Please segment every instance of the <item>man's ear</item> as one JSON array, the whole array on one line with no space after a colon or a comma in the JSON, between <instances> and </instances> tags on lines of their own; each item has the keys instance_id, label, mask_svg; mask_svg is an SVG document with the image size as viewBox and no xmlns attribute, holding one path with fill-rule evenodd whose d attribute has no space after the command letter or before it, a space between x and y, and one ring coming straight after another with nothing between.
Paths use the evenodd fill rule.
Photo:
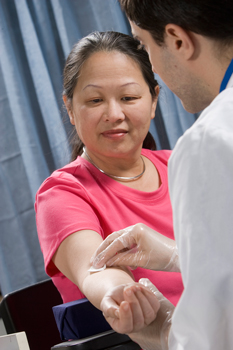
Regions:
<instances>
[{"instance_id":1,"label":"man's ear","mask_svg":"<svg viewBox=\"0 0 233 350\"><path fill-rule=\"evenodd\" d=\"M189 60L194 54L195 48L195 44L193 38L190 33L179 26L174 24L167 24L165 28L165 38L166 44L174 51L172 52L180 54L187 60Z\"/></svg>"},{"instance_id":2,"label":"man's ear","mask_svg":"<svg viewBox=\"0 0 233 350\"><path fill-rule=\"evenodd\" d=\"M67 112L69 116L70 122L73 125L75 125L74 116L71 106L71 102L69 101L68 100L67 96L65 95L63 95L63 100L67 110Z\"/></svg>"},{"instance_id":3,"label":"man's ear","mask_svg":"<svg viewBox=\"0 0 233 350\"><path fill-rule=\"evenodd\" d=\"M155 112L157 105L159 92L160 90L159 86L158 84L155 88L155 93L156 95L153 100L152 105L152 109L151 118L152 120L155 116Z\"/></svg>"}]
</instances>

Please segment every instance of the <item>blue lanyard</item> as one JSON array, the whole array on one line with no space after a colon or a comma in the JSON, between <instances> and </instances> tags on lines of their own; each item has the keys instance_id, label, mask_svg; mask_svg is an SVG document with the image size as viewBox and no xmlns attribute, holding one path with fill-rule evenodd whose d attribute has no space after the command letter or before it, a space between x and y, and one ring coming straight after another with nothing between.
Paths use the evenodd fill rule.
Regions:
<instances>
[{"instance_id":1,"label":"blue lanyard","mask_svg":"<svg viewBox=\"0 0 233 350\"><path fill-rule=\"evenodd\" d=\"M220 87L220 91L218 92L223 92L221 91L225 90L226 87L230 79L232 74L233 74L233 59L232 59L225 74Z\"/></svg>"}]
</instances>

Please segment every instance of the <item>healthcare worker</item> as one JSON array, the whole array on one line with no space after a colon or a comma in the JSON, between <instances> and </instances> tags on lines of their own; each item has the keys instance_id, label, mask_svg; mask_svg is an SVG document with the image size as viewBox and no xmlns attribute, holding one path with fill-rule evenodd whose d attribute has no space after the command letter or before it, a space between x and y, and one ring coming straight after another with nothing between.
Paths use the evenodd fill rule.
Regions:
<instances>
[{"instance_id":1,"label":"healthcare worker","mask_svg":"<svg viewBox=\"0 0 233 350\"><path fill-rule=\"evenodd\" d=\"M141 309L141 316L150 313L152 308L149 303L141 302L140 295L126 286L121 303L117 303L116 292L111 290L101 304L106 319L117 329L124 330L145 349L200 350L233 350L233 166L233 1L221 0L120 0L121 4L130 21L132 32L148 52L154 70L174 93L180 98L185 109L192 113L203 111L192 127L178 140L168 164L169 178L169 188L173 211L174 228L184 286L184 292L174 312L172 306L163 298L156 318L139 331L135 332L136 313ZM178 256L175 247L167 242L161 242L159 234L142 225L137 225L110 235L98 250L93 259L94 266L109 265L135 265L157 269L175 271L179 270ZM147 282L151 289L155 288ZM162 296L156 293L160 300Z\"/></svg>"}]
</instances>

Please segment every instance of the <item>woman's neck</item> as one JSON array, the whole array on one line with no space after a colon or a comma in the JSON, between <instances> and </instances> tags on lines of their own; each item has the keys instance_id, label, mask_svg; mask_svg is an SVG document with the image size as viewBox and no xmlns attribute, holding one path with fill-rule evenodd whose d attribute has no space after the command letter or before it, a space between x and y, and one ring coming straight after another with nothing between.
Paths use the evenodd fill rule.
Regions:
<instances>
[{"instance_id":1,"label":"woman's neck","mask_svg":"<svg viewBox=\"0 0 233 350\"><path fill-rule=\"evenodd\" d=\"M110 157L109 158L103 157L98 157L84 149L82 156L85 159L98 169L102 173L108 176L114 180L128 187L145 192L149 192L156 191L160 187L161 183L160 177L157 170L152 162L148 158L141 156L141 151L139 155L135 160L135 153L134 156L134 160L133 157L116 158Z\"/></svg>"},{"instance_id":2,"label":"woman's neck","mask_svg":"<svg viewBox=\"0 0 233 350\"><path fill-rule=\"evenodd\" d=\"M125 154L120 157L119 156L115 157L113 156L97 155L84 147L82 157L91 163L98 169L103 173L116 179L119 177L133 178L138 176L145 172L145 164L143 159L141 155L141 149L137 152L133 153L133 155L127 155Z\"/></svg>"}]
</instances>

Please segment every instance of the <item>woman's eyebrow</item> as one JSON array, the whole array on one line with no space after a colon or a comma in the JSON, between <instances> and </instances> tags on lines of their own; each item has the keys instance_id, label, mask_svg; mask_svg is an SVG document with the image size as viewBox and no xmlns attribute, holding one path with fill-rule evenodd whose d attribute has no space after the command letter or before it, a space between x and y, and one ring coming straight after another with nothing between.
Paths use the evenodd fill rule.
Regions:
<instances>
[{"instance_id":1,"label":"woman's eyebrow","mask_svg":"<svg viewBox=\"0 0 233 350\"><path fill-rule=\"evenodd\" d=\"M128 85L135 84L139 86L140 86L138 83L134 82L129 82L127 83L126 83L120 86L120 87L124 87Z\"/></svg>"},{"instance_id":2,"label":"woman's eyebrow","mask_svg":"<svg viewBox=\"0 0 233 350\"><path fill-rule=\"evenodd\" d=\"M103 89L102 88L104 87L97 85L93 84L89 84L87 85L83 88L83 92L86 88L90 87L99 88ZM130 82L120 85L120 87L124 87L128 85L135 84L139 86L140 86L138 83L134 82Z\"/></svg>"},{"instance_id":3,"label":"woman's eyebrow","mask_svg":"<svg viewBox=\"0 0 233 350\"><path fill-rule=\"evenodd\" d=\"M82 89L84 90L89 87L102 88L101 86L93 84L89 84L87 85Z\"/></svg>"}]
</instances>

